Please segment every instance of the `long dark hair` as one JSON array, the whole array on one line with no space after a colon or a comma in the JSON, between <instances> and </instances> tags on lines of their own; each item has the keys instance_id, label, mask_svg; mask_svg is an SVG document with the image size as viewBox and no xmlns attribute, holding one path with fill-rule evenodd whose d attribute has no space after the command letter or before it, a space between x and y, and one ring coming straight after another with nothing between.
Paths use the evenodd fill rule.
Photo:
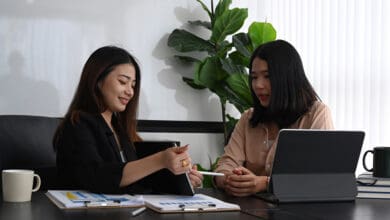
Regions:
<instances>
[{"instance_id":1,"label":"long dark hair","mask_svg":"<svg viewBox=\"0 0 390 220\"><path fill-rule=\"evenodd\" d=\"M252 80L249 76L249 80L254 106L254 111L250 121L251 126L256 127L259 123L270 122L275 122L280 129L285 128L292 124L300 117L307 112L316 100L319 100L319 97L306 77L301 59L295 48L289 43L283 40L276 40L259 46L253 53L250 62L250 72L252 72L252 63L255 58L259 58L267 62L268 66L268 71L271 87L270 105L267 107L262 106L258 98L255 94L252 87Z\"/></svg>"},{"instance_id":2,"label":"long dark hair","mask_svg":"<svg viewBox=\"0 0 390 220\"><path fill-rule=\"evenodd\" d=\"M63 121L58 128L54 137L53 142L55 147L62 130L64 121L69 120L73 123L77 123L81 112L97 115L105 111L107 107L104 102L100 89L98 87L98 82L102 81L117 65L124 64L129 64L134 67L136 75L136 83L134 89L134 95L127 105L125 110L116 114L119 126L125 131L129 141L135 141L140 139L136 131L136 120L140 88L141 76L139 66L135 59L130 53L123 49L115 46L105 46L94 51L88 59L83 68L80 80L75 94Z\"/></svg>"}]
</instances>

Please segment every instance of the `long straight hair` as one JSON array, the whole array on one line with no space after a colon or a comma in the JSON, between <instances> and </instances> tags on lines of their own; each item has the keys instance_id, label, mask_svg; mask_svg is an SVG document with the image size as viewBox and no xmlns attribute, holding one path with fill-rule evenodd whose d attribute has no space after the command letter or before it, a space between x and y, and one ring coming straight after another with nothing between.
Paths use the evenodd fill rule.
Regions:
<instances>
[{"instance_id":1,"label":"long straight hair","mask_svg":"<svg viewBox=\"0 0 390 220\"><path fill-rule=\"evenodd\" d=\"M255 58L261 59L267 62L268 67L268 71L271 87L270 105L267 107L262 106L252 87L252 80L249 76L249 80L254 106L254 111L250 121L251 126L256 127L259 123L270 122L275 122L280 129L285 128L294 123L300 117L307 112L316 100L319 100L319 97L306 77L301 59L295 48L289 43L283 40L277 40L260 45L253 53L250 62L250 72L252 72L252 65Z\"/></svg>"},{"instance_id":2,"label":"long straight hair","mask_svg":"<svg viewBox=\"0 0 390 220\"><path fill-rule=\"evenodd\" d=\"M136 131L136 120L138 105L140 89L141 75L139 66L134 57L127 51L121 48L113 46L106 46L100 48L93 52L84 65L79 83L75 94L63 121L59 126L54 136L53 142L55 147L63 128L63 123L69 119L73 124L78 122L80 113L83 112L95 115L102 114L107 108L100 90L97 84L106 78L114 69L117 66L121 64L130 64L135 68L136 80L134 91L134 95L127 105L124 111L116 113L118 126L125 131L128 141L136 141L140 139Z\"/></svg>"}]
</instances>

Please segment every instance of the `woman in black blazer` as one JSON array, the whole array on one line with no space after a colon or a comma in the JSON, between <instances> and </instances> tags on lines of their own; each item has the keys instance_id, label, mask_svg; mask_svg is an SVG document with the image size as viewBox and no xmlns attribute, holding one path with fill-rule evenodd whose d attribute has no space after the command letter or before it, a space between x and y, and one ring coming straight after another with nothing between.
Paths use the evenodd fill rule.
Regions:
<instances>
[{"instance_id":1,"label":"woman in black blazer","mask_svg":"<svg viewBox=\"0 0 390 220\"><path fill-rule=\"evenodd\" d=\"M148 192L148 189L143 186L140 180L145 177L165 167L175 174L181 174L189 171L191 182L194 186L200 186L203 176L191 167L191 159L188 153L188 146L170 148L150 156L141 159L137 158L132 142L141 140L136 131L136 115L140 90L141 75L139 66L133 57L124 49L112 46L107 46L98 49L91 55L84 66L79 84L76 93L66 114L63 121L58 128L54 137L54 146L57 151L57 165L59 174L66 185L72 188L85 189L95 192L104 193L139 193Z\"/></svg>"}]
</instances>

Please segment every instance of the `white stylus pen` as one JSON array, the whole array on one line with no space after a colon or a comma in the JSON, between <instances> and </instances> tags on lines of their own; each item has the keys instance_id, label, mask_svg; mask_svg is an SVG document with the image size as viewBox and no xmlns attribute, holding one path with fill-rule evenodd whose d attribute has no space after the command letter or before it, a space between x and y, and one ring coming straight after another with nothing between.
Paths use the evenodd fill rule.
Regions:
<instances>
[{"instance_id":1,"label":"white stylus pen","mask_svg":"<svg viewBox=\"0 0 390 220\"><path fill-rule=\"evenodd\" d=\"M211 172L203 171L197 171L203 175L218 176L224 176L224 173Z\"/></svg>"},{"instance_id":2,"label":"white stylus pen","mask_svg":"<svg viewBox=\"0 0 390 220\"><path fill-rule=\"evenodd\" d=\"M147 207L142 207L138 209L137 209L131 213L132 216L136 216L140 214L147 209L145 208Z\"/></svg>"}]
</instances>

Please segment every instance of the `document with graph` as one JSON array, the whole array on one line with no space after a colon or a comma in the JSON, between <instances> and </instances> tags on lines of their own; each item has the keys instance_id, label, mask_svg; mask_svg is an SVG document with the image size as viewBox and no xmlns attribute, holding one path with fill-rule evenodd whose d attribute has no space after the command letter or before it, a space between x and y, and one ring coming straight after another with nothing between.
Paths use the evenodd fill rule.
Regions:
<instances>
[{"instance_id":1,"label":"document with graph","mask_svg":"<svg viewBox=\"0 0 390 220\"><path fill-rule=\"evenodd\" d=\"M225 202L215 198L202 194L195 194L194 196L172 195L143 195L144 202L147 207L156 211L160 213L167 213L190 212L208 212L231 211L239 211L240 209L239 205Z\"/></svg>"},{"instance_id":2,"label":"document with graph","mask_svg":"<svg viewBox=\"0 0 390 220\"><path fill-rule=\"evenodd\" d=\"M144 206L144 202L142 196L133 196L125 194L121 195L100 194L92 193L87 191L81 190L49 190L46 194L48 198L60 208L62 209L83 208L109 208L132 207L137 207Z\"/></svg>"}]
</instances>

